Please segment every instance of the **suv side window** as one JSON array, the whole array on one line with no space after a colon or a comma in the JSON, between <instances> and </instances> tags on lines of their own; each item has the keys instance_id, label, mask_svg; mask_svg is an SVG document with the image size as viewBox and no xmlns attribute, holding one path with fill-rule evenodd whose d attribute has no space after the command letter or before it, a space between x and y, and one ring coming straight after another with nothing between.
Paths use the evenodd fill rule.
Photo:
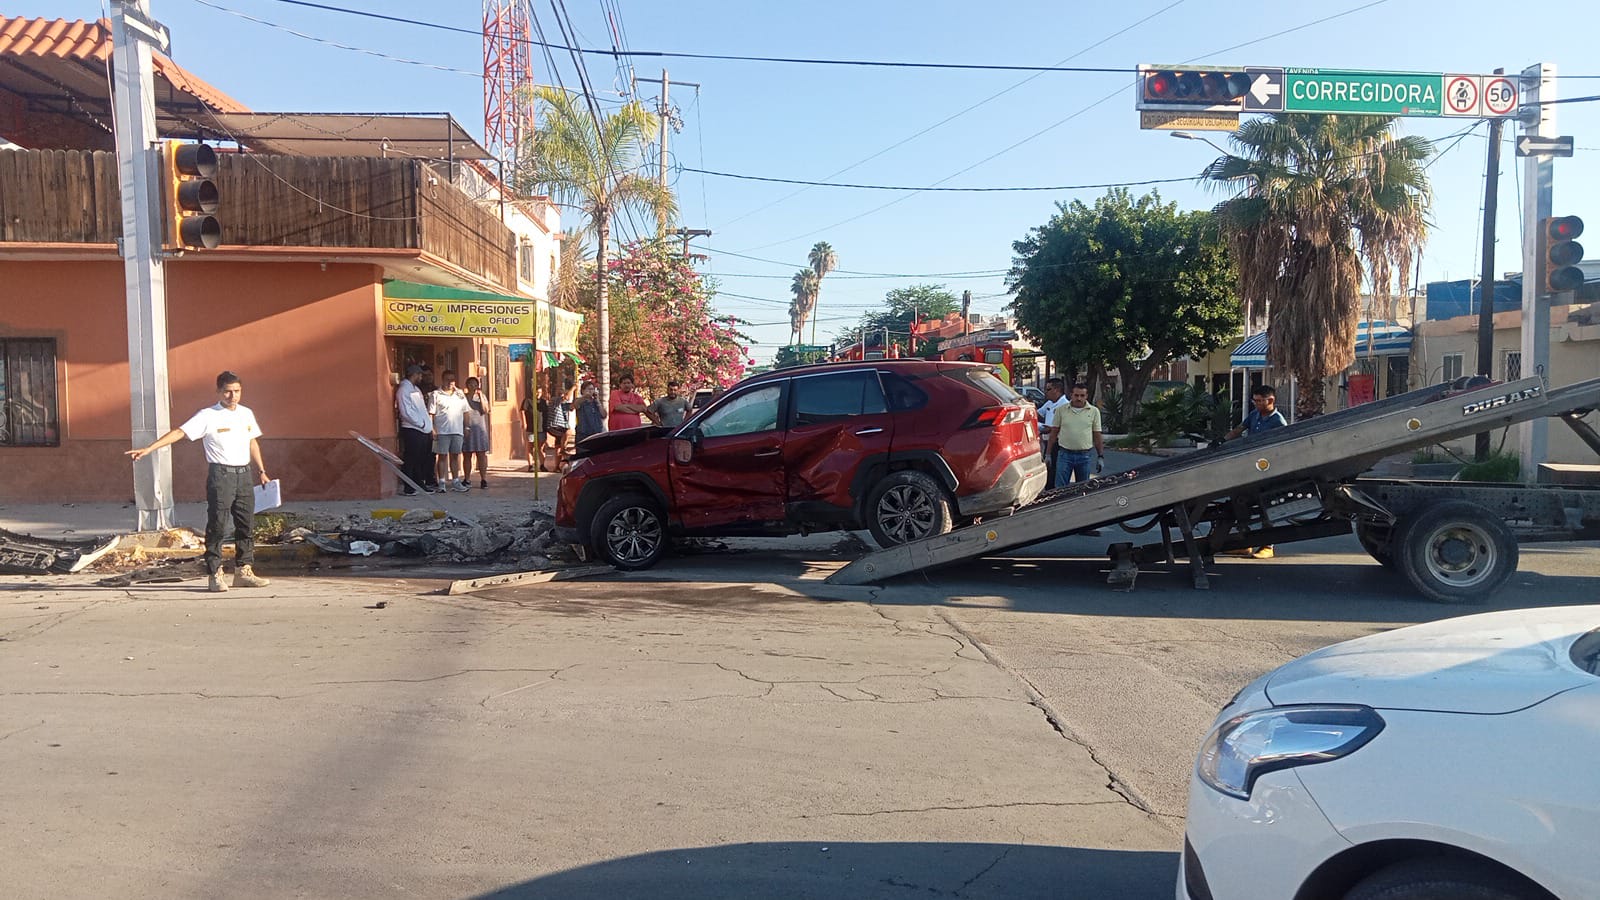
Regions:
<instances>
[{"instance_id":1,"label":"suv side window","mask_svg":"<svg viewBox=\"0 0 1600 900\"><path fill-rule=\"evenodd\" d=\"M886 412L887 408L883 391L875 371L864 370L795 378L792 383L793 427L831 422L849 417Z\"/></svg>"},{"instance_id":2,"label":"suv side window","mask_svg":"<svg viewBox=\"0 0 1600 900\"><path fill-rule=\"evenodd\" d=\"M880 371L879 375L885 392L888 409L896 412L913 410L922 408L928 402L928 396L909 379L892 372Z\"/></svg>"},{"instance_id":3,"label":"suv side window","mask_svg":"<svg viewBox=\"0 0 1600 900\"><path fill-rule=\"evenodd\" d=\"M761 386L734 397L704 417L699 423L701 433L705 438L749 434L776 430L782 393L782 383Z\"/></svg>"}]
</instances>

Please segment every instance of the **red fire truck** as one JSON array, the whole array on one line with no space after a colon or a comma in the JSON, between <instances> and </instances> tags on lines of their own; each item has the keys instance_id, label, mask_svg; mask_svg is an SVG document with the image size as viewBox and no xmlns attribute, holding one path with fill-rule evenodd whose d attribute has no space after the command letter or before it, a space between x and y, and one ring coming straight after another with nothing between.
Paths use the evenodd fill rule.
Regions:
<instances>
[{"instance_id":1,"label":"red fire truck","mask_svg":"<svg viewBox=\"0 0 1600 900\"><path fill-rule=\"evenodd\" d=\"M1013 343L1019 338L1015 330L987 330L944 340L938 346L939 358L944 360L981 362L995 366L1002 380L1009 385L1013 383L1015 371L1013 352Z\"/></svg>"}]
</instances>

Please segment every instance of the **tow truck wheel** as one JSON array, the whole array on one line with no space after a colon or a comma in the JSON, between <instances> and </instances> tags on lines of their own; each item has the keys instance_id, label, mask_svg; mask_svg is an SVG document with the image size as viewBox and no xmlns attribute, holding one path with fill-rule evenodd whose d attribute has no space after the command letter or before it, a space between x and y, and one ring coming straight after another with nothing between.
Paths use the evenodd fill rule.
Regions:
<instances>
[{"instance_id":1,"label":"tow truck wheel","mask_svg":"<svg viewBox=\"0 0 1600 900\"><path fill-rule=\"evenodd\" d=\"M1355 534L1363 549L1375 560L1386 568L1394 569L1396 562L1394 556L1394 540L1396 529L1394 525L1358 522L1355 527Z\"/></svg>"},{"instance_id":2,"label":"tow truck wheel","mask_svg":"<svg viewBox=\"0 0 1600 900\"><path fill-rule=\"evenodd\" d=\"M1437 602L1460 603L1483 601L1505 583L1516 570L1518 563L1518 545L1514 534L1496 514L1469 501L1452 500L1437 503L1422 508L1401 525L1392 550L1400 570L1420 593Z\"/></svg>"},{"instance_id":3,"label":"tow truck wheel","mask_svg":"<svg viewBox=\"0 0 1600 900\"><path fill-rule=\"evenodd\" d=\"M619 569L636 570L650 568L663 556L669 544L666 517L655 500L636 494L624 494L608 500L599 507L591 521L590 544L595 555Z\"/></svg>"}]
</instances>

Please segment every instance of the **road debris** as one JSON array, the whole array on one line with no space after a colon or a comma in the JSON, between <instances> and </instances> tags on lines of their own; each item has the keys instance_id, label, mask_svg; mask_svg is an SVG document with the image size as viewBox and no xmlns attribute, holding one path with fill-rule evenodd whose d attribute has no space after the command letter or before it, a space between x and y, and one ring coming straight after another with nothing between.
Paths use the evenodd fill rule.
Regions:
<instances>
[{"instance_id":1,"label":"road debris","mask_svg":"<svg viewBox=\"0 0 1600 900\"><path fill-rule=\"evenodd\" d=\"M69 574L81 571L114 549L119 542L116 536L100 537L78 541L52 540L23 535L0 529L0 574L40 575L45 574Z\"/></svg>"}]
</instances>

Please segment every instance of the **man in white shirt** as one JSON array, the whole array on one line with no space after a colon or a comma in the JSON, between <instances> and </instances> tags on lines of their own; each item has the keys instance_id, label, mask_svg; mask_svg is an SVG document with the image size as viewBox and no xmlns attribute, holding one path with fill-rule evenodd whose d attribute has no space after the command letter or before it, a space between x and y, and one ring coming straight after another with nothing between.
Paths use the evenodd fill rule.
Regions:
<instances>
[{"instance_id":1,"label":"man in white shirt","mask_svg":"<svg viewBox=\"0 0 1600 900\"><path fill-rule=\"evenodd\" d=\"M433 393L429 409L431 414L434 433L433 452L436 458L435 473L441 491L448 489L465 492L470 489L461 473L461 459L464 439L465 417L468 406L466 394L456 385L456 373L450 370L442 372L443 385ZM448 464L448 481L445 476Z\"/></svg>"},{"instance_id":2,"label":"man in white shirt","mask_svg":"<svg viewBox=\"0 0 1600 900\"><path fill-rule=\"evenodd\" d=\"M253 574L254 485L248 475L253 462L260 485L269 483L258 443L260 430L252 410L240 404L242 385L236 374L226 371L217 376L216 384L220 399L217 404L200 410L179 428L175 428L147 447L125 451L134 461L182 439L201 440L208 463L207 490L207 518L204 559L209 575L209 590L214 593L229 590L223 579L221 549L226 529L225 515L231 515L234 527L235 561L234 587L259 587L269 585L269 580Z\"/></svg>"},{"instance_id":3,"label":"man in white shirt","mask_svg":"<svg viewBox=\"0 0 1600 900\"><path fill-rule=\"evenodd\" d=\"M404 475L418 486L405 485L402 489L404 495L415 495L418 487L432 494L433 466L430 439L433 429L427 402L419 386L425 374L423 366L413 363L407 367L405 377L397 387L396 398Z\"/></svg>"},{"instance_id":4,"label":"man in white shirt","mask_svg":"<svg viewBox=\"0 0 1600 900\"><path fill-rule=\"evenodd\" d=\"M1041 449L1047 464L1047 485L1054 486L1056 478L1056 456L1055 411L1067 402L1064 391L1064 380L1060 378L1049 378L1046 383L1046 402L1039 406L1038 415L1040 426Z\"/></svg>"}]
</instances>

